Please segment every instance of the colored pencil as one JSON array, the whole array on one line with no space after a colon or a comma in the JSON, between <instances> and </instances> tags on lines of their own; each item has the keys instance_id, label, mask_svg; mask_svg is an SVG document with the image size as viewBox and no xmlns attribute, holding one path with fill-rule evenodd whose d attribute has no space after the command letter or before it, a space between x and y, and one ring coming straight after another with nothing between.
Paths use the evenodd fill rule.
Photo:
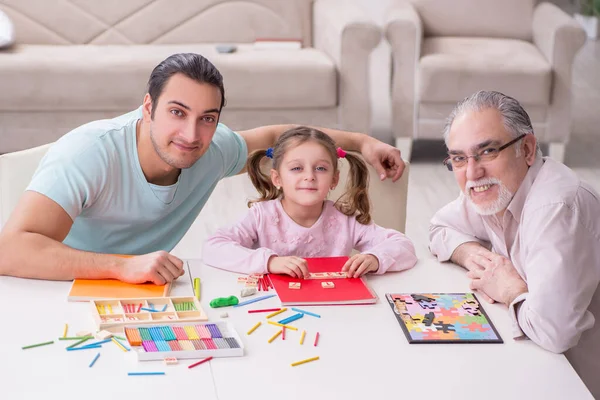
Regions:
<instances>
[{"instance_id":1,"label":"colored pencil","mask_svg":"<svg viewBox=\"0 0 600 400\"><path fill-rule=\"evenodd\" d=\"M272 336L268 341L268 343L270 343L274 341L282 332L282 330L278 330L277 333Z\"/></svg>"},{"instance_id":2,"label":"colored pencil","mask_svg":"<svg viewBox=\"0 0 600 400\"><path fill-rule=\"evenodd\" d=\"M211 360L213 357L211 356L188 366L189 369L193 368L201 364Z\"/></svg>"},{"instance_id":3,"label":"colored pencil","mask_svg":"<svg viewBox=\"0 0 600 400\"><path fill-rule=\"evenodd\" d=\"M287 311L287 308L281 308L281 309L266 316L267 319L277 315L286 311Z\"/></svg>"},{"instance_id":4,"label":"colored pencil","mask_svg":"<svg viewBox=\"0 0 600 400\"><path fill-rule=\"evenodd\" d=\"M125 352L129 351L129 349L127 348L121 343L116 339L113 337L112 336L111 341L112 341Z\"/></svg>"},{"instance_id":5,"label":"colored pencil","mask_svg":"<svg viewBox=\"0 0 600 400\"><path fill-rule=\"evenodd\" d=\"M289 325L284 325L277 322L272 321L268 321L268 323L276 326L285 327L286 329L290 329L295 331L299 330L297 328Z\"/></svg>"},{"instance_id":6,"label":"colored pencil","mask_svg":"<svg viewBox=\"0 0 600 400\"><path fill-rule=\"evenodd\" d=\"M87 350L92 349L101 348L101 345L87 345L89 346L73 347L69 347L65 349L68 351L72 351Z\"/></svg>"},{"instance_id":7,"label":"colored pencil","mask_svg":"<svg viewBox=\"0 0 600 400\"><path fill-rule=\"evenodd\" d=\"M314 357L310 358L307 359L292 363L291 365L292 367L306 363L314 361L319 360L319 356Z\"/></svg>"},{"instance_id":8,"label":"colored pencil","mask_svg":"<svg viewBox=\"0 0 600 400\"><path fill-rule=\"evenodd\" d=\"M45 342L31 345L21 347L23 348L21 349L28 349L36 347L44 346L47 345L52 344L55 342L53 341L47 341L49 342Z\"/></svg>"},{"instance_id":9,"label":"colored pencil","mask_svg":"<svg viewBox=\"0 0 600 400\"><path fill-rule=\"evenodd\" d=\"M270 294L272 295L268 295L256 298L242 302L239 303L233 306L234 307L238 307L249 304L267 299L276 296L276 294Z\"/></svg>"},{"instance_id":10,"label":"colored pencil","mask_svg":"<svg viewBox=\"0 0 600 400\"><path fill-rule=\"evenodd\" d=\"M128 375L131 376L139 376L156 375L165 375L165 372L128 372Z\"/></svg>"},{"instance_id":11,"label":"colored pencil","mask_svg":"<svg viewBox=\"0 0 600 400\"><path fill-rule=\"evenodd\" d=\"M309 315L314 317L321 318L321 316L317 314L303 310L296 308L292 307L291 310L305 314Z\"/></svg>"},{"instance_id":12,"label":"colored pencil","mask_svg":"<svg viewBox=\"0 0 600 400\"><path fill-rule=\"evenodd\" d=\"M200 278L194 278L194 293L197 300L200 300Z\"/></svg>"},{"instance_id":13,"label":"colored pencil","mask_svg":"<svg viewBox=\"0 0 600 400\"><path fill-rule=\"evenodd\" d=\"M285 325L289 323L297 320L303 317L305 315L302 313L298 313L286 318L279 321L278 322Z\"/></svg>"},{"instance_id":14,"label":"colored pencil","mask_svg":"<svg viewBox=\"0 0 600 400\"><path fill-rule=\"evenodd\" d=\"M247 333L247 335L249 335L255 331L261 324L260 320L259 322L254 325Z\"/></svg>"},{"instance_id":15,"label":"colored pencil","mask_svg":"<svg viewBox=\"0 0 600 400\"><path fill-rule=\"evenodd\" d=\"M268 312L272 312L281 310L281 308L271 308L269 309L260 309L248 310L248 313L257 313Z\"/></svg>"},{"instance_id":16,"label":"colored pencil","mask_svg":"<svg viewBox=\"0 0 600 400\"><path fill-rule=\"evenodd\" d=\"M89 365L89 368L93 367L93 366L97 360L100 356L100 353L97 353L97 354L94 358Z\"/></svg>"},{"instance_id":17,"label":"colored pencil","mask_svg":"<svg viewBox=\"0 0 600 400\"><path fill-rule=\"evenodd\" d=\"M67 347L67 349L75 347L81 344L82 343L86 342L88 340L93 338L93 336L87 336Z\"/></svg>"}]
</instances>

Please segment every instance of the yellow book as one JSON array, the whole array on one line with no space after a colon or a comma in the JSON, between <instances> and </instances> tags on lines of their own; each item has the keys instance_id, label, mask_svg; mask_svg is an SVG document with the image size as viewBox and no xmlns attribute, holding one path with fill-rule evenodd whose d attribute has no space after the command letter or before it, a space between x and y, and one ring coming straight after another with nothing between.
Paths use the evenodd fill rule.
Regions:
<instances>
[{"instance_id":1,"label":"yellow book","mask_svg":"<svg viewBox=\"0 0 600 400\"><path fill-rule=\"evenodd\" d=\"M169 296L171 285L170 283L162 286L156 285L152 283L134 284L124 282L112 279L91 280L87 279L75 279L68 294L68 301L83 301L109 299L132 298L165 297Z\"/></svg>"},{"instance_id":2,"label":"yellow book","mask_svg":"<svg viewBox=\"0 0 600 400\"><path fill-rule=\"evenodd\" d=\"M84 301L120 298L131 298L164 297L170 296L171 283L162 286L151 283L135 284L127 283L113 279L74 279L68 295L68 301ZM114 254L117 256L127 258L132 256L126 255Z\"/></svg>"}]
</instances>

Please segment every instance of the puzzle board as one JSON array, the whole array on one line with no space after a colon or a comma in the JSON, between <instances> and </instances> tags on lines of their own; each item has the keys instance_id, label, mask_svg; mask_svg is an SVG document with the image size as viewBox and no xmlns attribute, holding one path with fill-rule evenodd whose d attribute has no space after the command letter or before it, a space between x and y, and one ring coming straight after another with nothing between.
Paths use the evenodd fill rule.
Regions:
<instances>
[{"instance_id":1,"label":"puzzle board","mask_svg":"<svg viewBox=\"0 0 600 400\"><path fill-rule=\"evenodd\" d=\"M391 294L387 293L386 297L407 339L410 344L421 343L503 343L503 341L475 295L471 293L440 293L418 294Z\"/></svg>"},{"instance_id":2,"label":"puzzle board","mask_svg":"<svg viewBox=\"0 0 600 400\"><path fill-rule=\"evenodd\" d=\"M91 300L90 304L94 321L99 330L117 331L122 329L124 325L141 325L165 323L200 321L207 321L208 317L195 297L158 297L154 298L113 299L109 300Z\"/></svg>"},{"instance_id":3,"label":"puzzle board","mask_svg":"<svg viewBox=\"0 0 600 400\"><path fill-rule=\"evenodd\" d=\"M128 343L137 355L139 361L160 360L169 357L180 359L189 359L211 357L231 357L244 355L244 346L239 336L230 323L222 321L211 323L182 323L156 326L151 325L145 326L125 326L125 335Z\"/></svg>"}]
</instances>

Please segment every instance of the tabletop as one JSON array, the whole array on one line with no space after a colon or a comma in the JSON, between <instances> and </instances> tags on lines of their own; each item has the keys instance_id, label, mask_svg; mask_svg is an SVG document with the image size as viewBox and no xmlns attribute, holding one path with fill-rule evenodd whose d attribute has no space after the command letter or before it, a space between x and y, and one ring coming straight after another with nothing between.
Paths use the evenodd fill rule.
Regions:
<instances>
[{"instance_id":1,"label":"tabletop","mask_svg":"<svg viewBox=\"0 0 600 400\"><path fill-rule=\"evenodd\" d=\"M192 278L201 278L201 303L211 321L220 320L225 311L247 350L242 357L218 358L192 369L185 368L194 360L183 360L175 367L156 361L138 362L133 352L125 353L116 346L103 346L100 357L92 369L88 366L98 350L67 352L64 348L69 344L57 340L67 323L71 333L81 330L91 330L94 326L88 304L66 302L70 283L0 277L0 297L3 314L0 332L0 393L9 395L9 399L31 399L50 394L66 399L97 399L135 397L162 399L166 396L199 396L203 399L235 400L242 398L273 399L341 398L346 399L374 399L415 397L427 399L460 399L478 395L490 399L592 399L591 395L564 356L545 351L528 340L513 340L510 318L504 305L483 303L483 307L504 340L504 344L409 344L385 298L385 293L469 292L468 280L460 267L448 263L440 264L432 257L422 257L416 267L407 271L367 277L368 284L379 297L377 304L344 306L304 306L299 308L319 314L321 318L306 316L294 323L300 331L286 331L286 340L267 341L279 328L265 323L265 314L249 314L248 309L280 307L279 299L275 297L246 306L211 309L209 305L211 298L238 295L243 285L237 282L237 274L205 266L198 260L187 260L187 273L176 281L171 292L172 297L192 295ZM128 371L165 371L165 376L127 376ZM55 339L52 345L22 351L21 346ZM320 360L294 367L290 363L319 355ZM258 320L264 323L250 335L245 334ZM307 331L304 345L299 344L301 330ZM318 345L313 346L316 332L320 335Z\"/></svg>"}]
</instances>

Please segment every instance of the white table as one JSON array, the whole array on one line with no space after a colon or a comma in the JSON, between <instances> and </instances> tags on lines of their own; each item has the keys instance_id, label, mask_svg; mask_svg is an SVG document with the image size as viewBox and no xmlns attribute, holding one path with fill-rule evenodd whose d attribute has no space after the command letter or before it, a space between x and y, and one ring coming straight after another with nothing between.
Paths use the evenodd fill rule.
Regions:
<instances>
[{"instance_id":1,"label":"white table","mask_svg":"<svg viewBox=\"0 0 600 400\"><path fill-rule=\"evenodd\" d=\"M431 344L409 345L391 309L383 297L386 292L469 292L464 271L458 267L440 264L430 257L421 257L418 265L410 271L369 277L369 283L380 298L378 304L360 306L300 307L321 314L321 319L307 316L293 324L308 331L304 346L299 345L300 332L288 331L285 342L279 338L269 345L266 340L278 329L265 323L264 314L247 314L248 309L280 306L276 297L244 307L211 309L208 304L212 298L239 294L240 287L235 274L204 266L198 261L189 261L191 273L179 279L171 295L192 295L190 277L200 277L202 281L202 304L210 319L215 321L225 311L246 345L245 357L216 359L190 370L185 367L191 362L183 360L180 365L167 367L160 362L137 362L133 354L125 353L110 343L101 349L101 356L92 369L87 366L98 350L67 352L65 342L29 350L21 350L21 346L55 339L62 334L64 323L69 323L69 333L94 327L86 303L67 303L66 296L70 283L38 281L0 277L0 306L4 312L0 332L0 397L10 399L31 399L50 394L61 399L115 399L129 397L164 400L167 396L192 396L204 399L236 400L241 398L274 399L380 399L389 398L460 399L478 396L488 399L593 399L564 356L546 352L531 342L512 340L509 316L502 305L483 305L505 342L501 344ZM129 377L127 371L165 371L167 376ZM321 360L292 368L289 363L317 355ZM250 337L245 332L260 319L264 323ZM312 345L316 330L321 334L317 348Z\"/></svg>"},{"instance_id":2,"label":"white table","mask_svg":"<svg viewBox=\"0 0 600 400\"><path fill-rule=\"evenodd\" d=\"M132 398L157 399L166 400L175 395L196 394L195 398L211 400L217 399L210 369L198 367L190 370L182 365L166 366L161 362L138 362L133 352L125 353L112 343L103 344L102 348L69 352L64 349L73 341L57 341L63 332L65 323L69 323L69 335L73 336L79 330L92 330L94 326L88 303L70 303L66 301L71 282L56 282L0 277L0 305L3 314L0 326L0 399L12 400L21 399L42 399L50 395L52 399L71 400L95 399L102 400ZM173 287L172 295L191 295L192 291L187 276ZM167 376L127 376L128 371L165 371ZM21 346L43 342L54 340L54 344L22 351ZM87 367L99 351L101 355L92 368Z\"/></svg>"},{"instance_id":3,"label":"white table","mask_svg":"<svg viewBox=\"0 0 600 400\"><path fill-rule=\"evenodd\" d=\"M591 395L564 356L547 352L529 341L514 341L511 336L511 324L505 306L482 304L506 343L502 344L409 344L390 307L384 297L385 293L422 292L469 292L468 283L464 270L451 264L441 264L429 256L421 258L416 267L409 271L369 277L369 283L380 298L376 305L348 306L298 307L321 314L320 320L307 315L293 324L308 331L303 347L299 345L300 333L288 330L285 342L279 339L268 345L267 339L277 331L276 327L264 324L248 337L245 332L259 320L265 321L264 316L246 313L248 309L279 307L277 296L248 306L226 309L247 348L247 356L235 360L219 358L210 362L218 397L222 400L242 399L245 392L252 393L249 398L272 399L377 399L394 398L461 399L479 397L489 399L592 399ZM202 278L202 303L211 318L217 318L223 309L209 309L208 304L211 298L236 294L240 287L234 274L204 266L199 262L190 262L192 275ZM318 355L320 360L292 368L289 363ZM317 348L312 345L316 330L321 334Z\"/></svg>"}]
</instances>

